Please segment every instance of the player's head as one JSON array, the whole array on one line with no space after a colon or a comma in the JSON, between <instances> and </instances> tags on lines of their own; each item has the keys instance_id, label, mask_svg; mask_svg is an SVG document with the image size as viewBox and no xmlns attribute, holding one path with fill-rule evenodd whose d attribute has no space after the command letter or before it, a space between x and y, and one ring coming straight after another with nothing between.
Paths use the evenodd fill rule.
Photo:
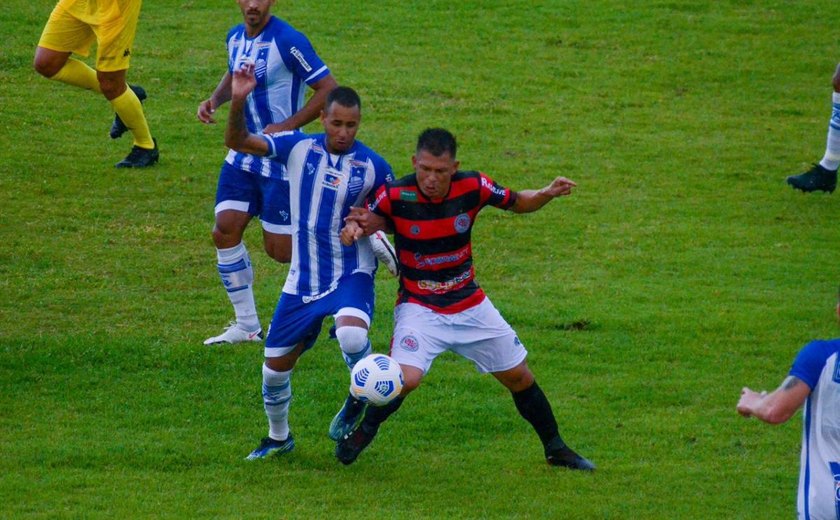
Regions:
<instances>
[{"instance_id":1,"label":"player's head","mask_svg":"<svg viewBox=\"0 0 840 520\"><path fill-rule=\"evenodd\" d=\"M423 131L418 138L415 155L411 159L417 178L418 185L422 193L430 198L442 198L448 194L452 176L457 172L460 163L456 160L457 144L455 138L449 131L441 128L431 128Z\"/></svg>"},{"instance_id":2,"label":"player's head","mask_svg":"<svg viewBox=\"0 0 840 520\"><path fill-rule=\"evenodd\" d=\"M326 136L326 145L329 152L334 153L343 153L349 150L354 144L361 118L361 101L359 95L351 87L339 86L332 90L327 96L324 108L321 114L321 120Z\"/></svg>"},{"instance_id":3,"label":"player's head","mask_svg":"<svg viewBox=\"0 0 840 520\"><path fill-rule=\"evenodd\" d=\"M262 30L268 22L271 16L270 11L271 7L274 3L274 0L236 0L242 12L245 25L247 26L249 35L253 35Z\"/></svg>"}]
</instances>

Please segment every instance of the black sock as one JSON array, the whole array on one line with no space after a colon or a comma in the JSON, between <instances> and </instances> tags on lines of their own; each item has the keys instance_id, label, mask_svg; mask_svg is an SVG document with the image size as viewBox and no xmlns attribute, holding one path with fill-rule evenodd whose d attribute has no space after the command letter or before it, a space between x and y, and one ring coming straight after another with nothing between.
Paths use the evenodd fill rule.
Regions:
<instances>
[{"instance_id":1,"label":"black sock","mask_svg":"<svg viewBox=\"0 0 840 520\"><path fill-rule=\"evenodd\" d=\"M398 410L404 400L404 396L399 396L392 401L384 406L380 407L369 405L365 413L361 426L367 433L375 434L378 430L379 426L383 422L392 414Z\"/></svg>"},{"instance_id":2,"label":"black sock","mask_svg":"<svg viewBox=\"0 0 840 520\"><path fill-rule=\"evenodd\" d=\"M551 406L542 390L535 381L529 388L519 392L511 392L515 405L521 416L527 420L533 427L545 447L547 447L551 444L556 447L558 441L562 444L562 440L559 435L558 426L552 411Z\"/></svg>"}]
</instances>

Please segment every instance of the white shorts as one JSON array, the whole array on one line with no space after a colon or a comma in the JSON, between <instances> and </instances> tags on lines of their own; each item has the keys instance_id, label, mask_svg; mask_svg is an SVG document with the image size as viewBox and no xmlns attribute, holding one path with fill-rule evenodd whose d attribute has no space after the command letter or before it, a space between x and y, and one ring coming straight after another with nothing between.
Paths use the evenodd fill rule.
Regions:
<instances>
[{"instance_id":1,"label":"white shorts","mask_svg":"<svg viewBox=\"0 0 840 520\"><path fill-rule=\"evenodd\" d=\"M526 359L527 352L514 331L487 297L480 304L457 314L441 314L419 305L411 303L398 304L394 312L394 331L390 354L398 363L418 368L427 373L434 359L439 355L450 350L472 361L480 373L499 372L513 368Z\"/></svg>"}]
</instances>

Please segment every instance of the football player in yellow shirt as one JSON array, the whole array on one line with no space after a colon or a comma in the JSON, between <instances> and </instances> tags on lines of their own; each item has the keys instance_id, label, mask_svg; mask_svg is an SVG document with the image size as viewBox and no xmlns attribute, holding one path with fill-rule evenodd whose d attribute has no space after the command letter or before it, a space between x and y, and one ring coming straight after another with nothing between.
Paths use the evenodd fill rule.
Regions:
<instances>
[{"instance_id":1,"label":"football player in yellow shirt","mask_svg":"<svg viewBox=\"0 0 840 520\"><path fill-rule=\"evenodd\" d=\"M34 67L37 72L48 78L103 94L113 107L116 115L110 134L112 138L118 138L127 130L131 131L134 139L133 148L125 159L115 165L119 168L147 167L158 161L159 155L156 141L152 137L140 102L147 97L144 90L137 86L127 86L126 76L142 0L60 0L52 12L45 26L35 54ZM97 42L96 70L81 61L71 57L73 53L88 57L93 41Z\"/></svg>"}]
</instances>

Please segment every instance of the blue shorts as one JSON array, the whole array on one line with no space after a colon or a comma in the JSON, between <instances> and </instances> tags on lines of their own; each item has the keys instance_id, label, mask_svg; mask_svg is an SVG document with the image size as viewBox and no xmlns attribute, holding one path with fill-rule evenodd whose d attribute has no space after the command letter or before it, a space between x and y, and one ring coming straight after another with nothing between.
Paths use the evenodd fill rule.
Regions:
<instances>
[{"instance_id":1,"label":"blue shorts","mask_svg":"<svg viewBox=\"0 0 840 520\"><path fill-rule=\"evenodd\" d=\"M365 320L369 327L372 320L375 304L374 283L372 275L365 273L355 273L340 280L336 289L316 299L282 292L276 307L265 343L265 357L279 357L288 353L300 343L304 342L304 351L313 346L320 332L324 318L328 316L352 316Z\"/></svg>"},{"instance_id":2,"label":"blue shorts","mask_svg":"<svg viewBox=\"0 0 840 520\"><path fill-rule=\"evenodd\" d=\"M259 216L264 229L271 233L287 235L291 234L291 220L289 190L289 182L278 178L266 177L241 170L225 162L221 169L217 186L215 214L225 210L234 210L248 213L253 216Z\"/></svg>"}]
</instances>

